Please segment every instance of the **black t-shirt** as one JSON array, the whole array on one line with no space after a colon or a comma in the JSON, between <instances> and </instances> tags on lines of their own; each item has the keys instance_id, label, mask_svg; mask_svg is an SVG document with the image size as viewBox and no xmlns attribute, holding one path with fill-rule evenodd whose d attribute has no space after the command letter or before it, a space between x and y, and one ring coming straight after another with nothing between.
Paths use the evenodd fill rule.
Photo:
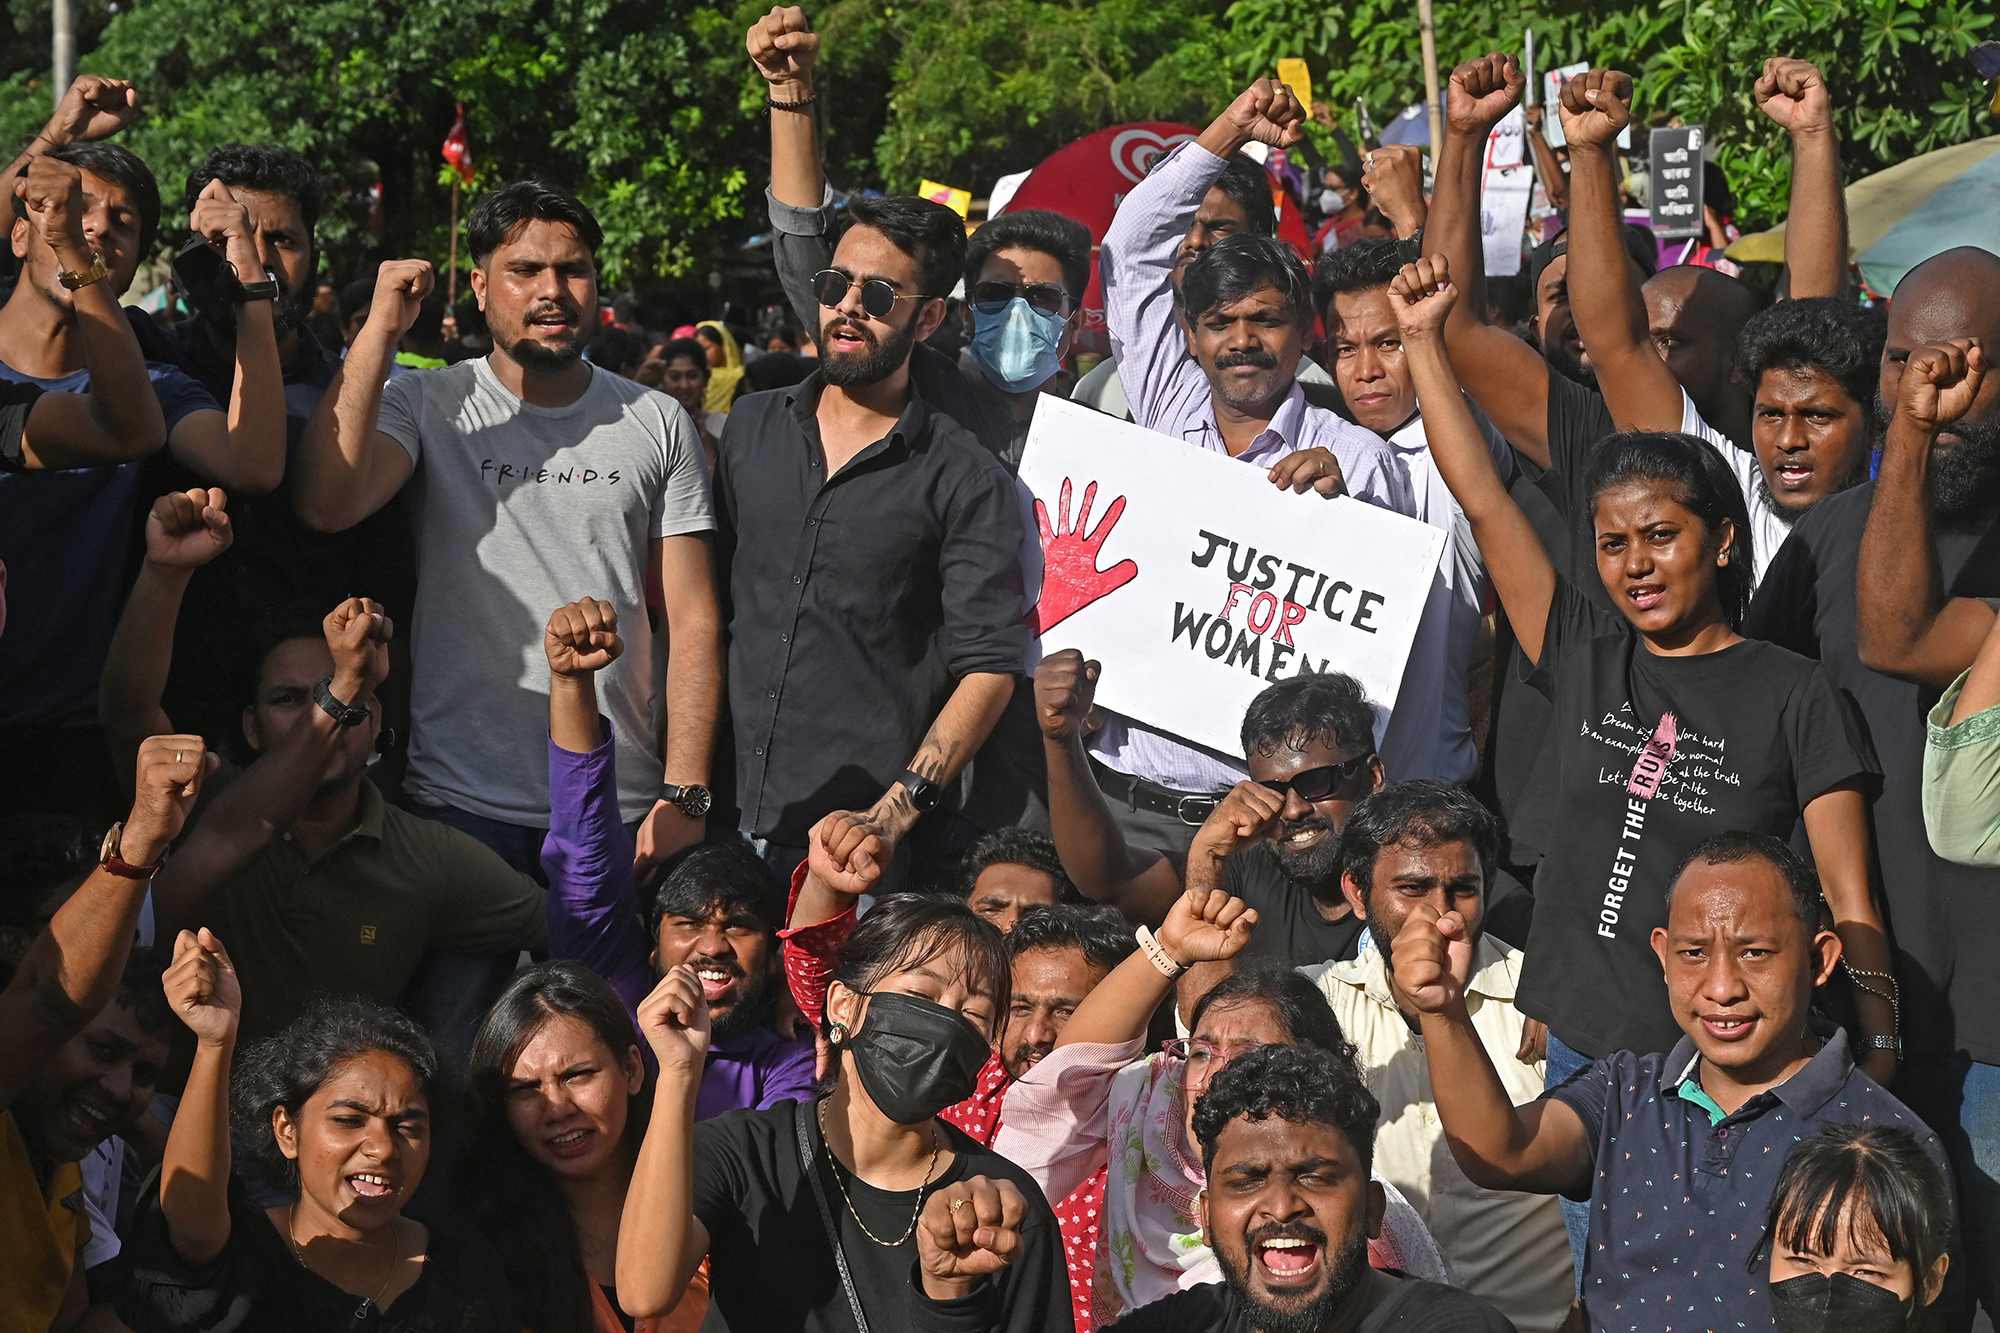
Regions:
<instances>
[{"instance_id":1,"label":"black t-shirt","mask_svg":"<svg viewBox=\"0 0 2000 1333\"><path fill-rule=\"evenodd\" d=\"M1406 1276L1356 1327L1357 1333L1516 1333L1513 1325L1491 1305L1460 1289ZM1121 1333L1258 1333L1251 1313L1227 1284L1216 1282L1185 1289L1133 1311L1111 1326Z\"/></svg>"},{"instance_id":2,"label":"black t-shirt","mask_svg":"<svg viewBox=\"0 0 2000 1333\"><path fill-rule=\"evenodd\" d=\"M1365 923L1351 913L1333 922L1324 918L1309 891L1286 878L1268 842L1261 841L1229 857L1224 864L1224 888L1259 913L1258 923L1240 956L1244 959L1267 959L1297 966L1354 958Z\"/></svg>"},{"instance_id":3,"label":"black t-shirt","mask_svg":"<svg viewBox=\"0 0 2000 1333\"><path fill-rule=\"evenodd\" d=\"M26 424L34 403L44 391L37 385L0 380L0 471L25 471L23 436Z\"/></svg>"},{"instance_id":4,"label":"black t-shirt","mask_svg":"<svg viewBox=\"0 0 2000 1333\"><path fill-rule=\"evenodd\" d=\"M132 1233L121 1256L131 1267L117 1302L118 1318L134 1333L204 1333L218 1329L254 1333L519 1333L508 1280L499 1257L483 1239L468 1231L430 1226L422 1275L383 1312L371 1306L367 1320L353 1318L361 1300L304 1267L262 1210L249 1203L233 1177L229 1197L231 1233L223 1252L208 1265L190 1265L174 1251L153 1181L142 1191Z\"/></svg>"},{"instance_id":5,"label":"black t-shirt","mask_svg":"<svg viewBox=\"0 0 2000 1333\"><path fill-rule=\"evenodd\" d=\"M820 1136L814 1106L800 1105L845 1257L872 1333L1070 1333L1071 1302L1057 1222L1032 1176L943 1121L938 1122L956 1160L923 1191L878 1191L835 1165ZM710 1300L703 1333L801 1330L810 1333L854 1333L854 1322L814 1193L801 1168L792 1101L764 1110L727 1112L695 1126L693 1209L710 1234ZM922 1198L953 1183L977 1176L1012 1180L1028 1204L1014 1261L961 1301L935 1303L924 1296L916 1270L917 1241L885 1247L856 1225L855 1211L877 1237L902 1236Z\"/></svg>"},{"instance_id":6,"label":"black t-shirt","mask_svg":"<svg viewBox=\"0 0 2000 1333\"><path fill-rule=\"evenodd\" d=\"M1859 710L1881 761L1882 783L1871 816L1896 956L1903 1038L1911 1053L1933 1056L1964 1052L1980 1063L2000 1064L2000 914L2000 870L1949 863L1932 852L1923 822L1921 801L1925 719L1939 692L1870 670L1860 663L1857 644L1855 575L1859 544L1872 500L1873 482L1830 497L1802 518L1764 576L1744 630L1820 660ZM1934 540L1947 595L1982 598L2000 596L2000 527L1988 520L1982 529L1935 533Z\"/></svg>"},{"instance_id":7,"label":"black t-shirt","mask_svg":"<svg viewBox=\"0 0 2000 1333\"><path fill-rule=\"evenodd\" d=\"M1555 784L1551 795L1561 813L1562 836L1551 839L1536 880L1536 906L1517 1003L1525 1013L1546 1023L1560 1040L1594 1059L1621 1049L1641 1053L1669 1050L1682 1034L1670 1011L1651 931L1665 922L1665 894L1681 861L1701 840L1724 831L1749 830L1788 839L1806 802L1842 781L1877 771L1872 751L1825 668L1792 652L1752 638L1699 657L1654 655L1624 618L1587 603L1566 580L1557 581L1539 666L1530 680L1552 699ZM1660 737L1668 713L1675 719L1672 749L1652 791L1635 769L1650 741Z\"/></svg>"}]
</instances>

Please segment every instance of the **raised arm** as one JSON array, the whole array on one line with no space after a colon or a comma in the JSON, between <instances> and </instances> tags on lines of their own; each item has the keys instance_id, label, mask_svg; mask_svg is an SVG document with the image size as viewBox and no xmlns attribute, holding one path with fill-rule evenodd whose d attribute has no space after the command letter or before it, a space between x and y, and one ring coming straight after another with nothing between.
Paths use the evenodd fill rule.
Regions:
<instances>
[{"instance_id":1,"label":"raised arm","mask_svg":"<svg viewBox=\"0 0 2000 1333\"><path fill-rule=\"evenodd\" d=\"M1807 802L1802 813L1816 870L1841 943L1843 960L1852 971L1887 978L1893 971L1893 957L1871 887L1868 806L1858 778L1835 785ZM1878 981L1854 988L1859 1030L1854 1033L1855 1062L1885 1086L1896 1075L1897 1050L1871 1047L1871 1038L1899 1038L1897 1009L1888 1002L1895 993L1893 979L1886 985Z\"/></svg>"},{"instance_id":2,"label":"raised arm","mask_svg":"<svg viewBox=\"0 0 2000 1333\"><path fill-rule=\"evenodd\" d=\"M1559 111L1571 151L1568 294L1578 333L1598 372L1598 383L1618 427L1629 430L1679 431L1686 412L1683 391L1652 343L1647 312L1624 242L1614 156L1616 136L1630 123L1631 76L1615 70L1592 70L1564 85Z\"/></svg>"},{"instance_id":3,"label":"raised arm","mask_svg":"<svg viewBox=\"0 0 2000 1333\"><path fill-rule=\"evenodd\" d=\"M691 967L684 965L669 971L639 1008L640 1029L656 1057L659 1069L650 1117L626 1194L617 1242L616 1282L619 1307L637 1319L654 1319L673 1310L709 1249L708 1228L693 1214L693 1148L695 1104L710 1036L710 1018L701 987Z\"/></svg>"},{"instance_id":4,"label":"raised arm","mask_svg":"<svg viewBox=\"0 0 2000 1333\"><path fill-rule=\"evenodd\" d=\"M1052 837L1066 872L1085 896L1116 907L1134 920L1150 924L1162 921L1183 893L1179 875L1170 860L1156 849L1129 847L1091 773L1085 743L1100 664L1085 660L1076 649L1063 649L1044 658L1034 671L1035 713L1044 738Z\"/></svg>"},{"instance_id":5,"label":"raised arm","mask_svg":"<svg viewBox=\"0 0 2000 1333\"><path fill-rule=\"evenodd\" d=\"M1794 153L1785 239L1785 259L1791 298L1843 295L1847 287L1848 237L1838 139L1834 126L1829 93L1820 70L1805 60L1769 57L1752 91L1760 110L1788 132Z\"/></svg>"},{"instance_id":6,"label":"raised arm","mask_svg":"<svg viewBox=\"0 0 2000 1333\"><path fill-rule=\"evenodd\" d=\"M10 181L27 165L30 157L67 144L103 141L130 125L140 114L140 99L134 83L90 74L78 75L47 123L9 167L5 178Z\"/></svg>"},{"instance_id":7,"label":"raised arm","mask_svg":"<svg viewBox=\"0 0 2000 1333\"><path fill-rule=\"evenodd\" d=\"M1456 911L1440 916L1433 907L1414 905L1394 941L1392 961L1397 989L1417 1008L1438 1116L1454 1157L1471 1182L1483 1188L1571 1194L1587 1187L1592 1169L1592 1150L1580 1118L1570 1106L1548 1097L1515 1107L1469 1015L1465 999L1475 947L1463 918Z\"/></svg>"},{"instance_id":8,"label":"raised arm","mask_svg":"<svg viewBox=\"0 0 2000 1333\"><path fill-rule=\"evenodd\" d=\"M1551 207L1566 215L1568 207L1568 178L1542 130L1547 108L1538 104L1524 108L1524 136L1536 168L1537 176Z\"/></svg>"},{"instance_id":9,"label":"raised arm","mask_svg":"<svg viewBox=\"0 0 2000 1333\"><path fill-rule=\"evenodd\" d=\"M1871 669L1942 689L1971 665L1994 622L1994 613L1978 598L1947 598L1932 535L1928 479L1938 434L1971 410L1985 380L1987 352L1976 340L1962 339L1908 351L1894 409L1886 433L1876 485L1860 547L1856 572L1857 641L1860 660Z\"/></svg>"},{"instance_id":10,"label":"raised arm","mask_svg":"<svg viewBox=\"0 0 2000 1333\"><path fill-rule=\"evenodd\" d=\"M1389 298L1403 335L1404 352L1418 396L1432 459L1469 522L1493 584L1524 653L1534 662L1540 659L1547 619L1556 589L1556 571L1528 519L1505 488L1484 437L1464 399L1443 332L1454 300L1463 303L1453 286L1449 267L1443 256L1427 257L1405 267L1389 288Z\"/></svg>"},{"instance_id":11,"label":"raised arm","mask_svg":"<svg viewBox=\"0 0 2000 1333\"><path fill-rule=\"evenodd\" d=\"M1142 1037L1156 1008L1172 987L1174 980L1142 947L1127 957L1088 994L1063 1027L1057 1047L1082 1043L1119 1044ZM1154 943L1173 967L1182 971L1202 963L1233 959L1248 942L1258 920L1258 913L1225 891L1192 889L1177 899L1154 936Z\"/></svg>"},{"instance_id":12,"label":"raised arm","mask_svg":"<svg viewBox=\"0 0 2000 1333\"><path fill-rule=\"evenodd\" d=\"M801 7L776 7L749 28L745 46L758 73L766 80L770 122L772 171L767 204L773 231L773 256L782 287L803 332L816 336L821 323L820 308L811 291L811 276L830 265L834 244L826 181L818 151L814 70L820 43Z\"/></svg>"},{"instance_id":13,"label":"raised arm","mask_svg":"<svg viewBox=\"0 0 2000 1333\"><path fill-rule=\"evenodd\" d=\"M24 457L31 468L66 468L125 462L155 453L166 441L166 428L157 395L153 392L142 351L109 282L100 280L73 292L71 300L91 382L87 394L45 393L30 411L22 437ZM10 186L27 210L31 244L48 244L66 271L81 272L91 268L95 257L83 232L82 173L73 165L40 155L28 160L26 173Z\"/></svg>"},{"instance_id":14,"label":"raised arm","mask_svg":"<svg viewBox=\"0 0 2000 1333\"><path fill-rule=\"evenodd\" d=\"M229 1101L229 1078L242 1007L241 989L223 944L204 927L198 933L182 930L175 941L173 962L163 981L169 1005L196 1037L195 1052L161 1165L160 1198L172 1248L187 1264L199 1266L215 1261L227 1245L232 1230L227 1191L231 1164Z\"/></svg>"},{"instance_id":15,"label":"raised arm","mask_svg":"<svg viewBox=\"0 0 2000 1333\"><path fill-rule=\"evenodd\" d=\"M198 488L164 495L155 502L145 525L146 555L116 627L100 683L98 716L118 772L130 772L143 739L172 730L161 701L171 668L175 630L182 599L193 572L226 550L234 539L221 488Z\"/></svg>"},{"instance_id":16,"label":"raised arm","mask_svg":"<svg viewBox=\"0 0 2000 1333\"><path fill-rule=\"evenodd\" d=\"M421 260L394 260L381 264L369 316L305 431L295 463L294 503L304 524L319 531L342 531L368 517L394 496L415 469L410 452L378 426L383 387L400 340L408 332L435 280L431 264Z\"/></svg>"},{"instance_id":17,"label":"raised arm","mask_svg":"<svg viewBox=\"0 0 2000 1333\"><path fill-rule=\"evenodd\" d=\"M144 869L158 866L183 826L203 780L216 764L199 736L163 735L149 738L140 749L134 806L112 839L111 852L125 868L142 872L133 876L101 867L91 873L33 942L0 997L0 1107L8 1106L30 1076L97 1016L111 999L131 948L150 877Z\"/></svg>"},{"instance_id":18,"label":"raised arm","mask_svg":"<svg viewBox=\"0 0 2000 1333\"><path fill-rule=\"evenodd\" d=\"M177 854L156 880L154 898L156 925L163 936L189 925L209 895L240 872L280 831L302 815L323 781L334 754L347 742L347 731L326 710L307 698L295 724L209 805ZM336 701L380 715L372 695L389 670L388 647L394 625L378 605L368 599L349 598L326 617L322 628L335 665L329 687Z\"/></svg>"},{"instance_id":19,"label":"raised arm","mask_svg":"<svg viewBox=\"0 0 2000 1333\"><path fill-rule=\"evenodd\" d=\"M1537 465L1547 467L1548 365L1539 352L1512 334L1486 323L1480 190L1484 154L1491 131L1516 103L1525 84L1514 56L1495 53L1457 66L1446 85L1445 146L1437 158L1435 184L1423 238L1422 255L1443 258L1461 283L1464 296L1452 311L1444 332L1452 358L1463 370L1465 388L1507 440Z\"/></svg>"},{"instance_id":20,"label":"raised arm","mask_svg":"<svg viewBox=\"0 0 2000 1333\"><path fill-rule=\"evenodd\" d=\"M1374 204L1390 221L1398 238L1407 239L1417 235L1425 226L1428 210L1422 179L1422 151L1414 145L1397 144L1378 147L1364 156L1362 185Z\"/></svg>"}]
</instances>

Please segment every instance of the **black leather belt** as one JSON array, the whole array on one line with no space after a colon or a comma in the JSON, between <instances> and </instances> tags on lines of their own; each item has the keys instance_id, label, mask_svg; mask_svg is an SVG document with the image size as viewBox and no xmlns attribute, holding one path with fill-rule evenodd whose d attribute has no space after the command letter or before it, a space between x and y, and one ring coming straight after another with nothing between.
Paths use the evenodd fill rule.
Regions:
<instances>
[{"instance_id":1,"label":"black leather belt","mask_svg":"<svg viewBox=\"0 0 2000 1333\"><path fill-rule=\"evenodd\" d=\"M1108 799L1126 806L1173 817L1190 826L1201 826L1217 806L1223 793L1187 793L1124 774L1092 759L1091 768L1100 788Z\"/></svg>"}]
</instances>

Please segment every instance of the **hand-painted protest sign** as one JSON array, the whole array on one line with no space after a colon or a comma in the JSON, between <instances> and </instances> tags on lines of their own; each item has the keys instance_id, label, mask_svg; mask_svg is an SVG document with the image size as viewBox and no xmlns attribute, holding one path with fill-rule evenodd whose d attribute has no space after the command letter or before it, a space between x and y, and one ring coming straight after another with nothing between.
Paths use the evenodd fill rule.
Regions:
<instances>
[{"instance_id":1,"label":"hand-painted protest sign","mask_svg":"<svg viewBox=\"0 0 2000 1333\"><path fill-rule=\"evenodd\" d=\"M1497 276L1511 276L1521 271L1524 227L1529 201L1536 179L1524 137L1525 121L1522 109L1517 105L1491 130L1482 167L1480 199L1482 242L1486 273Z\"/></svg>"},{"instance_id":2,"label":"hand-painted protest sign","mask_svg":"<svg viewBox=\"0 0 2000 1333\"><path fill-rule=\"evenodd\" d=\"M1075 647L1103 664L1098 702L1148 724L1231 755L1240 754L1239 727L1247 703L1272 682L1308 671L1339 670L1355 676L1378 707L1392 707L1444 543L1442 531L1349 498L1278 492L1264 470L1047 396L1038 403L1019 472L1028 538L1022 551L1034 644L1030 664L1046 652Z\"/></svg>"},{"instance_id":3,"label":"hand-painted protest sign","mask_svg":"<svg viewBox=\"0 0 2000 1333\"><path fill-rule=\"evenodd\" d=\"M1670 240L1704 235L1703 126L1688 126L1651 130L1649 147L1650 185L1649 196L1650 224L1657 237Z\"/></svg>"}]
</instances>

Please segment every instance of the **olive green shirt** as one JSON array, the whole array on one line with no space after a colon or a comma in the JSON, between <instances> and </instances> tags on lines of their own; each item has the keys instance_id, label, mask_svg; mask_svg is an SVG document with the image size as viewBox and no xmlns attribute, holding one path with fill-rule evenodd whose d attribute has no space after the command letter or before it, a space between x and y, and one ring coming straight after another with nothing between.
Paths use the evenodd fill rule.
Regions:
<instances>
[{"instance_id":1,"label":"olive green shirt","mask_svg":"<svg viewBox=\"0 0 2000 1333\"><path fill-rule=\"evenodd\" d=\"M1990 707L1952 724L1950 720L1970 670L1954 681L1928 715L1922 796L1926 829L1934 851L1945 860L1973 866L2000 866L2000 706Z\"/></svg>"}]
</instances>

